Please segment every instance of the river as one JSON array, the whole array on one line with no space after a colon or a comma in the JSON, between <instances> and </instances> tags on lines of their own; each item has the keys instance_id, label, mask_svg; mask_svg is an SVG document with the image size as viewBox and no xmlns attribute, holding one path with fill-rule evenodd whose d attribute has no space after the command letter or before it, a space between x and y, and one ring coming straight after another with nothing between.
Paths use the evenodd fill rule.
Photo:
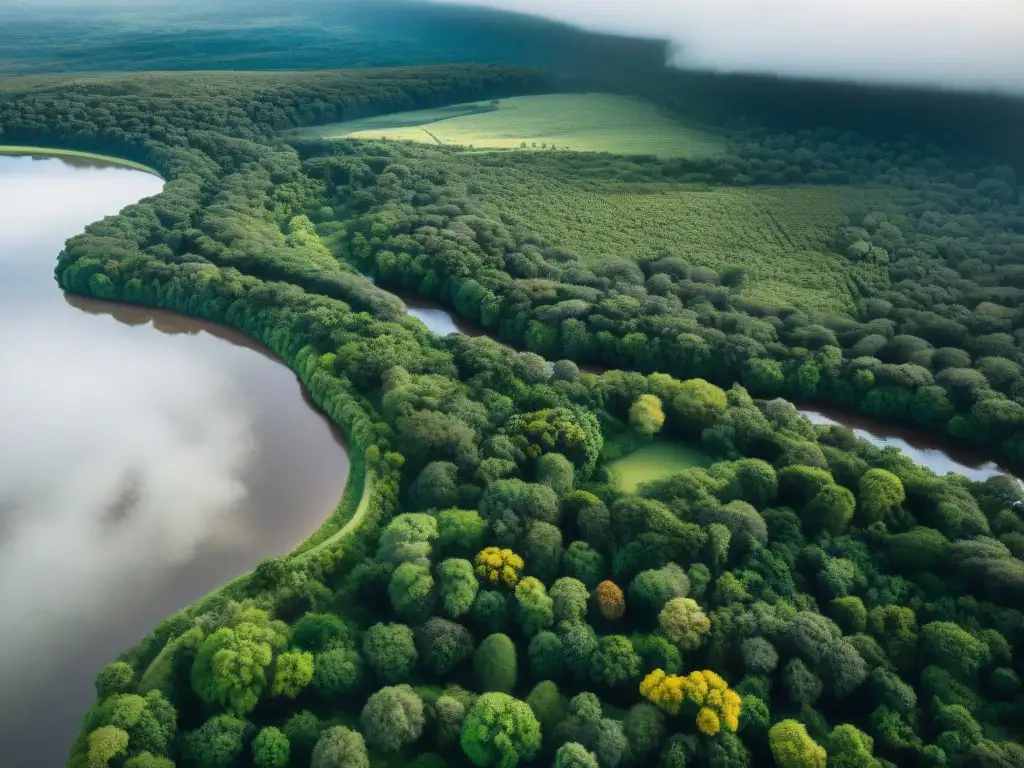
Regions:
<instances>
[{"instance_id":1,"label":"river","mask_svg":"<svg viewBox=\"0 0 1024 768\"><path fill-rule=\"evenodd\" d=\"M339 501L349 472L348 456L341 435L311 404L293 373L241 334L173 314L64 296L53 280L53 266L64 241L90 223L160 190L163 181L153 175L99 163L0 156L0 616L0 764L25 768L63 766L84 713L94 698L94 674L166 617L270 556L286 553L316 530Z\"/></svg>"}]
</instances>

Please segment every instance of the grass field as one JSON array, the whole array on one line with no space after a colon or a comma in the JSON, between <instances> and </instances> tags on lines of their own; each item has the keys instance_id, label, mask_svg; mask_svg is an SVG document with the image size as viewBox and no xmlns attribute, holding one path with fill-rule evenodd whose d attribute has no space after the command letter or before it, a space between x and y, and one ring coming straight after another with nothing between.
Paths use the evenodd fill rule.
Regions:
<instances>
[{"instance_id":1,"label":"grass field","mask_svg":"<svg viewBox=\"0 0 1024 768\"><path fill-rule=\"evenodd\" d=\"M84 161L93 161L109 165L115 165L159 175L155 170L147 166L128 160L93 153L59 149L21 146L8 146L0 145L0 156L49 156L62 158L71 161L77 160Z\"/></svg>"},{"instance_id":2,"label":"grass field","mask_svg":"<svg viewBox=\"0 0 1024 768\"><path fill-rule=\"evenodd\" d=\"M488 102L464 104L436 109L405 112L304 129L299 135L326 138L390 139L479 148L522 148L524 141L528 150L550 148L667 157L701 157L723 152L726 145L724 138L686 126L649 102L639 99L609 94L587 93L583 94L559 94L519 97L500 100L495 108Z\"/></svg>"},{"instance_id":3,"label":"grass field","mask_svg":"<svg viewBox=\"0 0 1024 768\"><path fill-rule=\"evenodd\" d=\"M876 198L880 192L849 187L766 187L746 188L690 185L666 182L644 184L610 181L583 184L532 169L508 168L494 169L482 165L474 172L485 197L555 244L570 250L592 264L615 257L631 258L666 251L674 252L692 264L719 269L730 264L745 267L750 275L742 294L769 305L786 304L841 313L850 309L855 274L874 282L886 279L884 268L864 263L854 263L828 250L828 242L838 227L845 223L844 212L857 203Z\"/></svg>"},{"instance_id":4,"label":"grass field","mask_svg":"<svg viewBox=\"0 0 1024 768\"><path fill-rule=\"evenodd\" d=\"M643 483L658 479L687 468L708 466L711 462L711 458L698 448L684 443L658 440L643 447L611 463L609 469L615 479L616 484L624 491L631 492Z\"/></svg>"}]
</instances>

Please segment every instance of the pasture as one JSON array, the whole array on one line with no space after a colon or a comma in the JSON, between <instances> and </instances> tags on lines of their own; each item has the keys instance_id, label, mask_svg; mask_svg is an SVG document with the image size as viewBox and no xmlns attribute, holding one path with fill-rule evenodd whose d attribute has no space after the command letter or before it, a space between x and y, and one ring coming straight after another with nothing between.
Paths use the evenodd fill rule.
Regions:
<instances>
[{"instance_id":1,"label":"pasture","mask_svg":"<svg viewBox=\"0 0 1024 768\"><path fill-rule=\"evenodd\" d=\"M703 157L723 152L727 144L723 137L687 126L655 105L639 98L599 93L568 93L509 98L498 101L454 105L442 108L395 113L304 129L295 134L306 137L404 140L447 146L473 147L477 149L564 150L674 157Z\"/></svg>"},{"instance_id":2,"label":"pasture","mask_svg":"<svg viewBox=\"0 0 1024 768\"><path fill-rule=\"evenodd\" d=\"M634 451L611 463L609 469L618 488L627 493L635 491L641 484L658 479L691 467L707 467L711 462L711 458L697 447L685 443L663 440L657 440Z\"/></svg>"}]
</instances>

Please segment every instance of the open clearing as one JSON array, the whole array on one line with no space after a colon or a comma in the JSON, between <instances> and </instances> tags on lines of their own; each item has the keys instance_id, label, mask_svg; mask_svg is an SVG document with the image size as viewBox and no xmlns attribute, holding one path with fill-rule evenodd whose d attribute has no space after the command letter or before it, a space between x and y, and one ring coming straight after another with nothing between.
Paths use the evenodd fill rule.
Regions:
<instances>
[{"instance_id":1,"label":"open clearing","mask_svg":"<svg viewBox=\"0 0 1024 768\"><path fill-rule=\"evenodd\" d=\"M711 462L710 458L698 448L684 443L660 440L651 443L611 463L609 469L613 476L618 487L625 492L632 492L643 483L656 480L682 470L693 467L707 467Z\"/></svg>"},{"instance_id":2,"label":"open clearing","mask_svg":"<svg viewBox=\"0 0 1024 768\"><path fill-rule=\"evenodd\" d=\"M641 99L601 93L529 96L501 99L495 107L489 102L467 103L436 109L396 113L305 129L297 133L305 137L408 140L426 143L501 149L525 148L529 150L551 148L624 154L654 155L661 157L701 157L724 152L726 145L724 138L686 126L655 105Z\"/></svg>"},{"instance_id":3,"label":"open clearing","mask_svg":"<svg viewBox=\"0 0 1024 768\"><path fill-rule=\"evenodd\" d=\"M719 270L727 266L742 266L750 275L741 295L771 306L788 305L840 313L851 309L856 275L872 283L886 279L886 268L863 262L854 263L831 251L828 245L836 230L845 224L845 212L858 203L876 199L878 192L850 187L760 187L744 188L660 182L643 184L613 181L580 184L537 169L506 168L492 169L480 165L476 177L484 197L556 245L572 251L591 264L618 257L633 258L670 251L692 264Z\"/></svg>"}]
</instances>

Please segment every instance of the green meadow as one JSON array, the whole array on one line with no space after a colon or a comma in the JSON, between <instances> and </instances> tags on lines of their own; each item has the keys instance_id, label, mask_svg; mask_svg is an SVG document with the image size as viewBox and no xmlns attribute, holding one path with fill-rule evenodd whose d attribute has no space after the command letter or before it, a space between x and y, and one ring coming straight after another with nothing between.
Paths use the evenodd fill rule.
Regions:
<instances>
[{"instance_id":1,"label":"green meadow","mask_svg":"<svg viewBox=\"0 0 1024 768\"><path fill-rule=\"evenodd\" d=\"M634 492L641 484L659 479L687 468L708 466L711 462L710 457L698 448L684 443L662 440L657 440L642 447L611 463L609 469L618 487L625 492Z\"/></svg>"},{"instance_id":2,"label":"green meadow","mask_svg":"<svg viewBox=\"0 0 1024 768\"><path fill-rule=\"evenodd\" d=\"M677 157L704 157L724 152L726 145L724 138L686 125L653 104L638 98L600 93L570 93L519 97L497 101L462 104L442 108L395 113L305 129L299 134L307 137L405 140L441 145L491 149L566 150Z\"/></svg>"}]
</instances>

